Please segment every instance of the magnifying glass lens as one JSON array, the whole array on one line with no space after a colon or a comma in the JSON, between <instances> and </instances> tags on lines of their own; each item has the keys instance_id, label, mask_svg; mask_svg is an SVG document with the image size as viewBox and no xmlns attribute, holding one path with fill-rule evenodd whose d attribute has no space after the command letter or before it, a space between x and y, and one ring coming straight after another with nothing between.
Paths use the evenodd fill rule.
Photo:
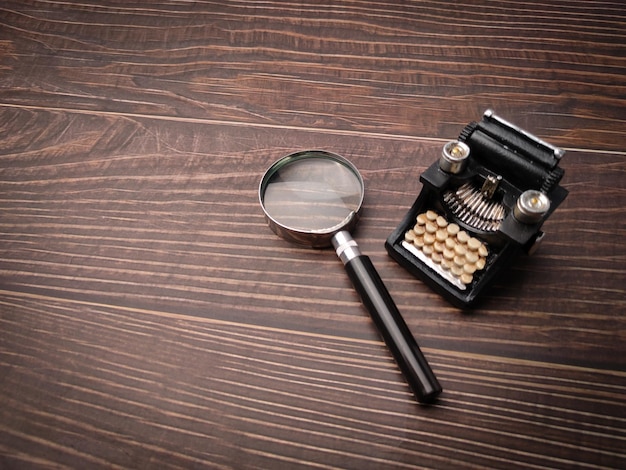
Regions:
<instances>
[{"instance_id":1,"label":"magnifying glass lens","mask_svg":"<svg viewBox=\"0 0 626 470\"><path fill-rule=\"evenodd\" d=\"M330 246L332 237L339 231L352 229L357 222L364 194L364 183L358 171L347 159L333 153L316 150L310 150L287 155L273 164L262 179L259 191L260 201L270 226L277 234L288 240L314 247Z\"/></svg>"},{"instance_id":2,"label":"magnifying glass lens","mask_svg":"<svg viewBox=\"0 0 626 470\"><path fill-rule=\"evenodd\" d=\"M263 204L268 215L283 226L302 231L321 231L333 228L342 222L353 213L357 211L361 203L363 190L361 181L353 171L337 160L322 157L316 158L297 159L286 163L275 171L268 180L264 191Z\"/></svg>"}]
</instances>

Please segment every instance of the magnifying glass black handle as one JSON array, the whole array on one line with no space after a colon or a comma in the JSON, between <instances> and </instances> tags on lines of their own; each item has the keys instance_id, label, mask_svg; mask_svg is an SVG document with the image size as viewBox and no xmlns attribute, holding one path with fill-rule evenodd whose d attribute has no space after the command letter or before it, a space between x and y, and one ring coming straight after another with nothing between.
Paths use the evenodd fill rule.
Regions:
<instances>
[{"instance_id":1,"label":"magnifying glass black handle","mask_svg":"<svg viewBox=\"0 0 626 470\"><path fill-rule=\"evenodd\" d=\"M369 312L380 333L403 373L410 387L420 402L432 402L441 393L442 388L388 291L376 270L369 257L361 254L358 246L349 233L344 231L335 235L332 240L338 255L343 262L346 270L355 288Z\"/></svg>"}]
</instances>

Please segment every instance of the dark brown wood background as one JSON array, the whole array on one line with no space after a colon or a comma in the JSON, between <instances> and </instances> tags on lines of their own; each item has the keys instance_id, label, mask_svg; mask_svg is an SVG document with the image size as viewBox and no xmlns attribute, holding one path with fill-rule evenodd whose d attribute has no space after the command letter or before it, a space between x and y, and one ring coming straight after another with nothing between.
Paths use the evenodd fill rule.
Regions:
<instances>
[{"instance_id":1,"label":"dark brown wood background","mask_svg":"<svg viewBox=\"0 0 626 470\"><path fill-rule=\"evenodd\" d=\"M395 1L256 1L2 0L0 14L0 468L354 468L624 468L626 464L626 275L626 150L626 10L621 0ZM420 191L419 174L439 156L441 146L488 108L568 152L562 163L570 196L546 224L547 238L537 256L520 258L473 312L458 312L387 257L383 244ZM348 156L361 170L367 185L364 218L354 236L373 260L445 389L440 401L431 407L417 405L332 251L293 247L268 230L257 201L257 185L265 169L279 156L305 148L323 148Z\"/></svg>"}]
</instances>

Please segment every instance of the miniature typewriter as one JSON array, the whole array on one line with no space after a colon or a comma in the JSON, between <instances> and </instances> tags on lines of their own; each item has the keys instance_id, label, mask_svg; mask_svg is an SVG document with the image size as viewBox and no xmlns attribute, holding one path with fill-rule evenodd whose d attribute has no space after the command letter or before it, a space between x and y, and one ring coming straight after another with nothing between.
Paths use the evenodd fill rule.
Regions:
<instances>
[{"instance_id":1,"label":"miniature typewriter","mask_svg":"<svg viewBox=\"0 0 626 470\"><path fill-rule=\"evenodd\" d=\"M385 245L390 256L454 305L461 307L470 307L480 294L518 254L534 252L543 237L542 224L547 218L565 199L568 192L558 184L565 172L557 165L565 152L545 142L487 110L480 122L468 124L461 132L458 140L449 142L443 148L441 157L420 176L422 191L403 220L386 241Z\"/></svg>"}]
</instances>

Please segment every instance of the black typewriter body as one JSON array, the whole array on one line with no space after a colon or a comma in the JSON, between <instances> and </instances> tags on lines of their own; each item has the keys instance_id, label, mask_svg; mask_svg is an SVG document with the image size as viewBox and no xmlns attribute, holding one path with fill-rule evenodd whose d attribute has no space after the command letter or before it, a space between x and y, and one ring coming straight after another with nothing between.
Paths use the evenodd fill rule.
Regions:
<instances>
[{"instance_id":1,"label":"black typewriter body","mask_svg":"<svg viewBox=\"0 0 626 470\"><path fill-rule=\"evenodd\" d=\"M469 123L461 132L457 141L448 142L443 148L441 157L420 175L422 190L407 214L386 241L385 246L391 257L454 305L463 308L472 306L490 283L521 254L534 252L544 235L541 229L544 222L564 200L569 192L559 185L564 173L558 165L564 152L501 118L488 109L480 122Z\"/></svg>"}]
</instances>

